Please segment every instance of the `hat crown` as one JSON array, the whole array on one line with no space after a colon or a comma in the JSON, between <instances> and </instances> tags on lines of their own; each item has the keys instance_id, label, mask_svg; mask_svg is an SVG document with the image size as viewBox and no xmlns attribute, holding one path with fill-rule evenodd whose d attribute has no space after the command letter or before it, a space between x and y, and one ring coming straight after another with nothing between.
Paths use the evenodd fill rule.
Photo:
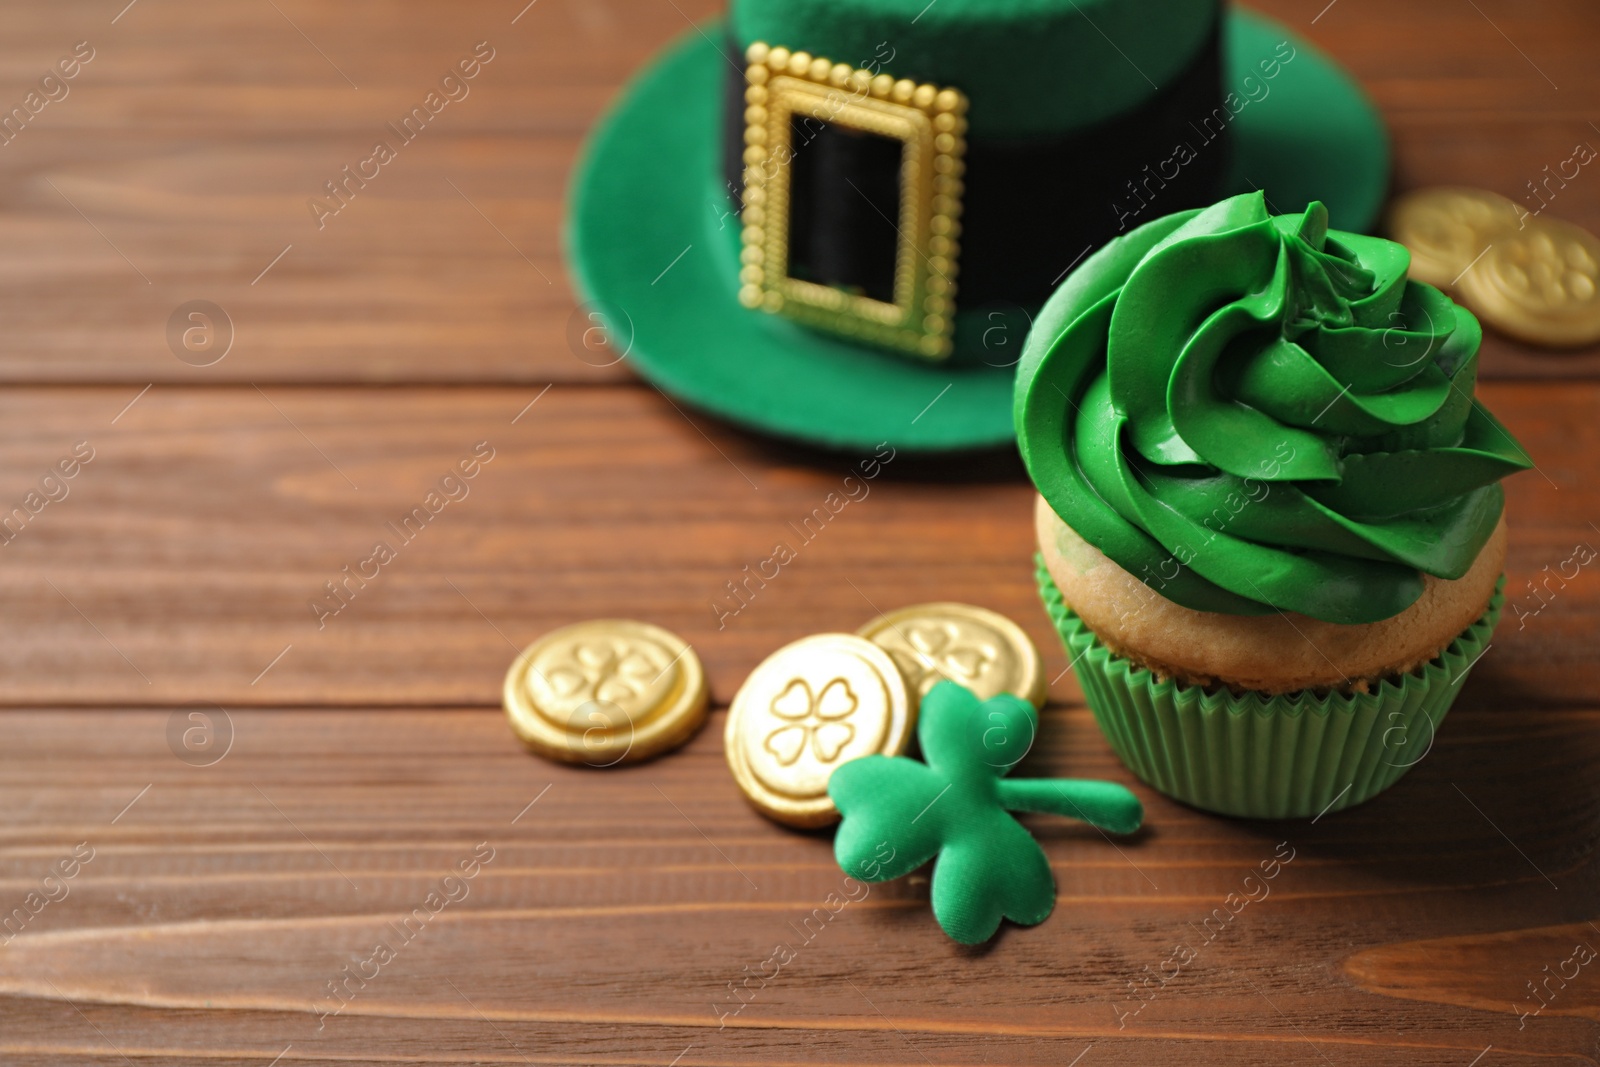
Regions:
<instances>
[{"instance_id":1,"label":"hat crown","mask_svg":"<svg viewBox=\"0 0 1600 1067\"><path fill-rule=\"evenodd\" d=\"M1217 0L932 0L731 0L731 29L741 50L756 40L901 78L961 89L970 100L970 137L999 139L1061 136L1127 111L1145 101L1193 62L1210 38L1221 7Z\"/></svg>"}]
</instances>

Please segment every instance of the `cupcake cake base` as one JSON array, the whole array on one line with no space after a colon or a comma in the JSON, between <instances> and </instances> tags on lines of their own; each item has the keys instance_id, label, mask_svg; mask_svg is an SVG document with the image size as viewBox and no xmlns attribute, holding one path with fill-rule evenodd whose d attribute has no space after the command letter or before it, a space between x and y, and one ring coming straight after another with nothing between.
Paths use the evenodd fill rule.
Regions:
<instances>
[{"instance_id":1,"label":"cupcake cake base","mask_svg":"<svg viewBox=\"0 0 1600 1067\"><path fill-rule=\"evenodd\" d=\"M1302 692L1276 695L1185 685L1158 675L1109 649L1067 605L1040 556L1036 574L1045 607L1063 641L1089 705L1116 754L1143 781L1172 798L1206 811L1248 818L1309 818L1362 803L1391 786L1431 750L1435 732L1460 690L1460 683L1489 643L1504 600L1498 587L1486 610L1435 658L1407 673L1386 678L1365 692Z\"/></svg>"}]
</instances>

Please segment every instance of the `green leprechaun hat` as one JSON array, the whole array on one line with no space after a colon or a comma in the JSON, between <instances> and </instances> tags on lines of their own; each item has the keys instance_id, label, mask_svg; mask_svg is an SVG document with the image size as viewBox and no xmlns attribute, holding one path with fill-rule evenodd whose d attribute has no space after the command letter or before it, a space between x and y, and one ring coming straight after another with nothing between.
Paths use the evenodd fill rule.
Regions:
<instances>
[{"instance_id":1,"label":"green leprechaun hat","mask_svg":"<svg viewBox=\"0 0 1600 1067\"><path fill-rule=\"evenodd\" d=\"M1069 269L1100 244L1153 218L1255 188L1279 204L1325 203L1337 228L1364 231L1375 221L1388 178L1388 141L1376 111L1357 85L1328 58L1275 21L1209 0L734 0L727 20L696 26L637 77L593 134L575 176L567 248L587 321L603 326L613 348L663 391L738 424L782 437L845 450L880 444L934 453L1010 443L1013 370L1034 312Z\"/></svg>"}]
</instances>

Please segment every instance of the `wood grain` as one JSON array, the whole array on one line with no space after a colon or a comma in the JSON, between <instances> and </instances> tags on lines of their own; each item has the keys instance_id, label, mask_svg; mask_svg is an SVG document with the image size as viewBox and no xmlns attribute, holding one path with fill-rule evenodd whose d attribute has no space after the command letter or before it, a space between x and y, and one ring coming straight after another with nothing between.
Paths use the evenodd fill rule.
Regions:
<instances>
[{"instance_id":1,"label":"wood grain","mask_svg":"<svg viewBox=\"0 0 1600 1067\"><path fill-rule=\"evenodd\" d=\"M9 681L0 703L77 705L162 703L196 698L235 704L498 704L501 677L515 651L546 630L587 617L640 617L681 633L706 663L714 699L727 702L750 669L776 647L811 632L853 630L881 612L935 598L979 602L1020 621L1043 651L1058 700L1078 695L1032 584L1031 485L998 459L974 472L1001 478L952 486L938 464L896 454L873 480L860 478L862 457L790 454L681 410L646 388L456 389L200 388L156 385L111 425L108 420L137 393L129 388L30 389L0 397L0 515L20 503L46 467L84 440L96 451L59 503L50 503L1 549L0 592L12 611L0 621L0 666ZM1597 687L1596 662L1585 639L1600 622L1600 580L1594 567L1561 566L1581 543L1600 546L1600 496L1584 457L1600 454L1600 385L1487 384L1481 393L1540 466L1507 482L1511 523L1507 620L1476 678L1475 692L1552 703L1586 702ZM422 529L395 530L481 441L494 455ZM757 574L780 542L798 557L768 582ZM381 540L397 557L382 568L365 564Z\"/></svg>"},{"instance_id":2,"label":"wood grain","mask_svg":"<svg viewBox=\"0 0 1600 1067\"><path fill-rule=\"evenodd\" d=\"M232 751L210 768L183 765L166 748L166 712L10 713L18 741L0 772L0 800L32 817L5 830L0 899L18 898L80 840L95 850L65 896L0 952L0 1048L115 1060L77 1010L119 1043L208 1061L291 1050L285 1060L505 1061L666 1063L689 1047L682 1062L1068 1062L1090 1044L1107 1063L1317 1061L1464 1064L1490 1043L1511 1061L1588 1054L1594 1030L1584 1019L1551 1014L1520 1032L1514 1018L1464 1003L1447 990L1501 966L1506 982L1563 942L1540 932L1593 900L1600 803L1580 779L1600 755L1595 709L1565 711L1459 709L1430 756L1378 801L1314 825L1256 824L1197 815L1131 781L1082 709L1052 709L1022 773L1099 775L1130 783L1149 807L1149 829L1117 847L1067 820L1033 819L1059 881L1057 913L1036 929L1007 931L986 950L955 947L931 923L923 878L877 887L824 924L800 925L842 882L825 835L778 830L745 806L722 766L719 713L683 753L646 765L602 772L552 766L522 752L493 711L234 711ZM1437 971L1396 999L1343 977L1370 949ZM494 858L407 941L393 929L481 841ZM1434 950L1434 937L1506 929L1509 920L1531 940L1507 970L1488 944L1472 959ZM395 951L318 1030L327 985L382 941ZM728 988L784 941L799 956L734 1016ZM1273 854L1290 857L1267 894L1224 925L1211 916ZM1127 988L1182 941L1200 955L1140 1008Z\"/></svg>"},{"instance_id":3,"label":"wood grain","mask_svg":"<svg viewBox=\"0 0 1600 1067\"><path fill-rule=\"evenodd\" d=\"M1349 959L1345 969L1362 988L1392 996L1448 1003L1488 1011L1517 1015L1519 1031L1546 1013L1600 1020L1600 992L1584 972L1596 959L1595 941L1600 940L1600 928L1588 920L1565 925L1440 938L1383 946L1364 951Z\"/></svg>"},{"instance_id":4,"label":"wood grain","mask_svg":"<svg viewBox=\"0 0 1600 1067\"><path fill-rule=\"evenodd\" d=\"M20 94L79 39L97 51L63 98L0 150L0 233L10 252L0 306L10 342L0 352L0 381L36 382L616 382L627 370L576 357L566 335L575 299L561 268L560 229L568 178L583 136L631 71L717 6L704 0L541 0L513 24L521 3L452 5L449 19L429 3L314 5L301 0L227 7L140 2L112 25L98 0L17 15L0 55ZM1279 0L1258 5L1334 53L1367 87L1395 129L1397 188L1444 183L1481 185L1537 207L1526 185L1569 156L1577 140L1600 142L1588 104L1600 91L1590 47L1600 32L1600 12L1583 0L1424 2L1337 1ZM306 203L370 146L479 40L496 50L464 99L453 104L319 229ZM227 311L236 342L220 363L194 368L169 351L165 324L182 303L208 299ZM1548 354L1491 336L1482 359L1486 376L1556 377L1600 375L1600 352ZM1552 203L1548 212L1600 231L1600 181L1585 169Z\"/></svg>"}]
</instances>

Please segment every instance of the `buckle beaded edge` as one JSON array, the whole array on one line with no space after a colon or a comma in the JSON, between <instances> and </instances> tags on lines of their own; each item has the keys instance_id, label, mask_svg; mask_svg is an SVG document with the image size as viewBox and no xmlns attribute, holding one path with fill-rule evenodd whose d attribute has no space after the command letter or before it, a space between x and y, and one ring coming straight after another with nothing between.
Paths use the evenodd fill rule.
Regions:
<instances>
[{"instance_id":1,"label":"buckle beaded edge","mask_svg":"<svg viewBox=\"0 0 1600 1067\"><path fill-rule=\"evenodd\" d=\"M739 300L747 307L784 315L804 325L933 360L951 355L963 185L967 99L960 91L901 79L756 41L746 50L742 244ZM893 303L789 275L790 200L793 122L794 115L902 141Z\"/></svg>"}]
</instances>

